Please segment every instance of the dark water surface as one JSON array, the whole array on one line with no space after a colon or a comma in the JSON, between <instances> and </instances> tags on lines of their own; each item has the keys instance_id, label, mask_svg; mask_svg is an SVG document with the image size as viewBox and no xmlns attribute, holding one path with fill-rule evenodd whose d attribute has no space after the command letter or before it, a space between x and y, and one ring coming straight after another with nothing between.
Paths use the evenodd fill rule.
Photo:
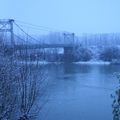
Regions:
<instances>
[{"instance_id":1,"label":"dark water surface","mask_svg":"<svg viewBox=\"0 0 120 120\"><path fill-rule=\"evenodd\" d=\"M120 72L120 66L112 65L90 65L70 64L50 64L42 66L46 71L47 69L48 75L48 82L47 91L46 91L49 97L48 96L48 101L41 112L38 117L38 120L112 120L113 117L112 112L112 107L111 105L113 100L111 99L110 95L114 92L118 82L114 76L114 72Z\"/></svg>"}]
</instances>

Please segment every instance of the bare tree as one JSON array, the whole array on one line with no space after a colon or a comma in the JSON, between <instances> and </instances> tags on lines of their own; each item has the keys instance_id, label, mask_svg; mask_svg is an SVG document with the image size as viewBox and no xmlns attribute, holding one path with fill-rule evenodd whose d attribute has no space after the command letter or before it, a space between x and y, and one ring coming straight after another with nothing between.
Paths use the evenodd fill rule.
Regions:
<instances>
[{"instance_id":1,"label":"bare tree","mask_svg":"<svg viewBox=\"0 0 120 120\"><path fill-rule=\"evenodd\" d=\"M0 53L0 120L11 120L15 119L22 120L28 120L32 117L36 115L41 110L43 106L46 102L43 103L38 106L37 105L37 99L42 97L44 93L46 84L45 81L45 77L43 73L37 64L39 62L36 62L36 65L35 65L31 63L30 65L28 59L24 60L26 61L20 64L18 63L15 57L17 55L13 55L13 54L9 56L7 54L5 57L5 51L7 48L4 44L2 40L0 40L0 48L1 46ZM27 54L27 50L26 49L25 54ZM37 71L34 71L34 69L37 69Z\"/></svg>"},{"instance_id":2,"label":"bare tree","mask_svg":"<svg viewBox=\"0 0 120 120\"><path fill-rule=\"evenodd\" d=\"M26 59L24 63L22 63L20 68L19 71L20 76L19 74L18 85L18 99L20 116L19 120L28 120L32 117L37 115L37 114L41 109L46 102L46 101L38 106L37 105L37 101L38 97L41 98L45 91L45 88L47 84L45 83L47 83L45 77L45 73L43 73L39 67L38 62L35 63L37 64L32 64L32 62L27 59ZM28 54L27 50L26 48L25 54Z\"/></svg>"}]
</instances>

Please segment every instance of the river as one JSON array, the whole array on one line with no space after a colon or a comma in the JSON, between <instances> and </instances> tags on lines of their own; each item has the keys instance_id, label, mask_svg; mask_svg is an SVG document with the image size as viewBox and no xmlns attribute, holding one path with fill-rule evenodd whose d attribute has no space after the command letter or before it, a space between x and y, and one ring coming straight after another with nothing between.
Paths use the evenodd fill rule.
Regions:
<instances>
[{"instance_id":1,"label":"river","mask_svg":"<svg viewBox=\"0 0 120 120\"><path fill-rule=\"evenodd\" d=\"M114 73L120 72L120 66L116 65L92 65L72 64L46 64L48 65L44 65L41 67L45 69L43 70L47 70L47 74L48 84L46 90L47 95L48 93L48 101L43 108L41 112L38 116L38 120L111 120L113 119L112 110L112 104L113 100L111 99L110 95L113 94L118 83L117 79L115 78Z\"/></svg>"}]
</instances>

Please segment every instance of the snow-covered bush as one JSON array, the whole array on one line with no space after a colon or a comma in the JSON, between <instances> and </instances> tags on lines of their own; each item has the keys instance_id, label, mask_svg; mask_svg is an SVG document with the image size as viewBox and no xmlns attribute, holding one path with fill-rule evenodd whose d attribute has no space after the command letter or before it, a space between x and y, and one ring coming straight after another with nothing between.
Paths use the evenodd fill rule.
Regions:
<instances>
[{"instance_id":1,"label":"snow-covered bush","mask_svg":"<svg viewBox=\"0 0 120 120\"><path fill-rule=\"evenodd\" d=\"M87 48L80 47L74 50L74 57L75 61L88 61L92 59L92 51Z\"/></svg>"},{"instance_id":2,"label":"snow-covered bush","mask_svg":"<svg viewBox=\"0 0 120 120\"><path fill-rule=\"evenodd\" d=\"M117 86L114 94L111 94L111 97L113 100L112 106L113 110L113 120L119 120L120 118L120 74L115 75L117 76L118 82L118 86Z\"/></svg>"},{"instance_id":3,"label":"snow-covered bush","mask_svg":"<svg viewBox=\"0 0 120 120\"><path fill-rule=\"evenodd\" d=\"M117 60L120 59L120 49L116 47L108 47L110 48L105 48L100 54L100 59L104 61L111 61L115 59Z\"/></svg>"},{"instance_id":4,"label":"snow-covered bush","mask_svg":"<svg viewBox=\"0 0 120 120\"><path fill-rule=\"evenodd\" d=\"M13 115L15 107L16 104L15 104L17 96L16 93L17 90L15 84L16 86L16 79L18 74L17 74L18 72L13 60L12 57L6 57L8 56L4 57L5 52L4 54L5 47L3 43L1 41L0 43L1 48L0 51L0 120L10 120L12 115Z\"/></svg>"}]
</instances>

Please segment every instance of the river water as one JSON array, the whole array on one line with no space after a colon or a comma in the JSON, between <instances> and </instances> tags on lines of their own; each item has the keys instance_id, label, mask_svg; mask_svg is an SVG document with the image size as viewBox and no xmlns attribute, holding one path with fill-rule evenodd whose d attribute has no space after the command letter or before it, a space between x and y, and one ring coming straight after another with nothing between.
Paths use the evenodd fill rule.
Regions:
<instances>
[{"instance_id":1,"label":"river water","mask_svg":"<svg viewBox=\"0 0 120 120\"><path fill-rule=\"evenodd\" d=\"M90 65L70 64L48 64L41 67L48 71L47 72L48 86L47 84L46 92L48 96L48 100L41 112L38 116L38 120L111 120L113 119L112 110L112 104L113 100L111 99L110 95L113 94L118 83L117 79L115 78L114 73L120 72L120 66L116 65Z\"/></svg>"}]
</instances>

